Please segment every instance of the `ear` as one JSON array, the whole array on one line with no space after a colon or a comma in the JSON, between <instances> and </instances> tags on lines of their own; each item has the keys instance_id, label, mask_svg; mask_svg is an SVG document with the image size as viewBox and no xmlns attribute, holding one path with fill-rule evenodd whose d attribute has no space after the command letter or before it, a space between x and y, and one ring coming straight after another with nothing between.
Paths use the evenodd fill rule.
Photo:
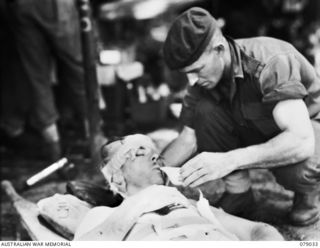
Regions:
<instances>
[{"instance_id":1,"label":"ear","mask_svg":"<svg viewBox=\"0 0 320 248\"><path fill-rule=\"evenodd\" d=\"M219 54L223 53L225 51L225 47L224 44L221 43L219 44L214 48L218 53Z\"/></svg>"},{"instance_id":2,"label":"ear","mask_svg":"<svg viewBox=\"0 0 320 248\"><path fill-rule=\"evenodd\" d=\"M119 178L121 182L117 183L110 183L110 189L117 193L118 193L125 198L127 195L127 184L125 179L122 174L120 177L119 175Z\"/></svg>"},{"instance_id":3,"label":"ear","mask_svg":"<svg viewBox=\"0 0 320 248\"><path fill-rule=\"evenodd\" d=\"M219 55L220 53L225 51L225 44L223 36L219 33L218 33L216 34L215 34L212 40L212 46L214 50L218 52Z\"/></svg>"},{"instance_id":4,"label":"ear","mask_svg":"<svg viewBox=\"0 0 320 248\"><path fill-rule=\"evenodd\" d=\"M219 44L218 44L213 48L213 52L217 54L215 55L219 57L224 57L225 51L225 45L221 43Z\"/></svg>"}]
</instances>

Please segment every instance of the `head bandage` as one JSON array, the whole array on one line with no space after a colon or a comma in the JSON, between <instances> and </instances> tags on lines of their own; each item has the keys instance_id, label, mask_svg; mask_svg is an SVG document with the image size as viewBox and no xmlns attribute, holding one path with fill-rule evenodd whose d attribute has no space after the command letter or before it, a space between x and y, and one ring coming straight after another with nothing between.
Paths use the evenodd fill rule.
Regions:
<instances>
[{"instance_id":1,"label":"head bandage","mask_svg":"<svg viewBox=\"0 0 320 248\"><path fill-rule=\"evenodd\" d=\"M112 189L120 193L126 193L126 186L125 179L121 170L122 167L129 158L132 162L135 158L138 149L142 147L151 149L157 152L157 148L151 138L145 135L139 134L135 134L133 135L125 136L124 140L120 141L122 144L115 147L113 143L107 145L107 150L111 150L110 159L102 169L102 172L105 177L109 183Z\"/></svg>"}]
</instances>

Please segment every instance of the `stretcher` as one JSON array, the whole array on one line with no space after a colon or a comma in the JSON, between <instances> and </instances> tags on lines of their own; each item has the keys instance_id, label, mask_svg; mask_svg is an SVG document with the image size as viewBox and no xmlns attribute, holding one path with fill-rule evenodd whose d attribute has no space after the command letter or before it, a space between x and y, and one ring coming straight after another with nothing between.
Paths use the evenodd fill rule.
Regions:
<instances>
[{"instance_id":1,"label":"stretcher","mask_svg":"<svg viewBox=\"0 0 320 248\"><path fill-rule=\"evenodd\" d=\"M1 182L1 186L4 192L7 194L18 217L19 222L18 225L16 238L19 240L21 230L26 230L31 239L35 241L48 241L46 240L55 241L66 241L68 240L51 230L42 223L39 218L39 212L38 208L36 204L24 198L17 193L10 181L5 180Z\"/></svg>"}]
</instances>

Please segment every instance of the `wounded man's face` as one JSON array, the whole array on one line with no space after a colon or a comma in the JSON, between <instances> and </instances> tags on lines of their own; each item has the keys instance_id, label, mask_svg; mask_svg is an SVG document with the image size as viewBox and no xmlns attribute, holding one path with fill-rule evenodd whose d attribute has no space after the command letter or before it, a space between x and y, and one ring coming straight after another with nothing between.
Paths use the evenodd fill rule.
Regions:
<instances>
[{"instance_id":1,"label":"wounded man's face","mask_svg":"<svg viewBox=\"0 0 320 248\"><path fill-rule=\"evenodd\" d=\"M136 152L135 156L132 160L128 158L122 168L122 171L127 184L143 188L154 184L158 184L162 185L164 182L162 177L162 173L160 169L160 162L156 153L153 149L146 147L140 146Z\"/></svg>"},{"instance_id":2,"label":"wounded man's face","mask_svg":"<svg viewBox=\"0 0 320 248\"><path fill-rule=\"evenodd\" d=\"M102 168L102 172L109 182L111 184L121 193L127 195L131 195L138 191L155 184L160 185L164 185L164 179L163 172L160 170L161 162L157 153L156 147L150 138L144 135L131 135L124 137L124 139L115 141L107 145L107 157L106 165Z\"/></svg>"}]
</instances>

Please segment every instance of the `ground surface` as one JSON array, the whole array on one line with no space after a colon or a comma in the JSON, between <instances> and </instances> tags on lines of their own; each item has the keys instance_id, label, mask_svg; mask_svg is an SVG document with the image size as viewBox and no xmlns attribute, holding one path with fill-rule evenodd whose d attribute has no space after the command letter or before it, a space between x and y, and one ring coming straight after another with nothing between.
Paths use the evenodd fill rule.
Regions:
<instances>
[{"instance_id":1,"label":"ground surface","mask_svg":"<svg viewBox=\"0 0 320 248\"><path fill-rule=\"evenodd\" d=\"M286 240L320 240L320 222L308 227L296 227L289 225L286 216L290 210L292 203L293 193L285 190L275 182L272 174L265 170L255 170L251 172L253 184L253 190L255 198L257 202L257 209L250 217L258 221L263 221L271 224L277 228L284 236ZM24 159L19 159L14 156L9 156L1 158L1 169L2 179L7 179L13 182L14 186L19 188L26 179L35 173L47 166L46 162L28 160ZM31 201L36 202L40 199L51 195L55 193L65 193L66 180L55 174L41 183L30 189L20 194ZM16 221L14 212L5 194L1 191L1 240L11 240L15 239ZM80 158L75 164L80 172L76 179L102 183L103 179L96 168Z\"/></svg>"}]
</instances>

